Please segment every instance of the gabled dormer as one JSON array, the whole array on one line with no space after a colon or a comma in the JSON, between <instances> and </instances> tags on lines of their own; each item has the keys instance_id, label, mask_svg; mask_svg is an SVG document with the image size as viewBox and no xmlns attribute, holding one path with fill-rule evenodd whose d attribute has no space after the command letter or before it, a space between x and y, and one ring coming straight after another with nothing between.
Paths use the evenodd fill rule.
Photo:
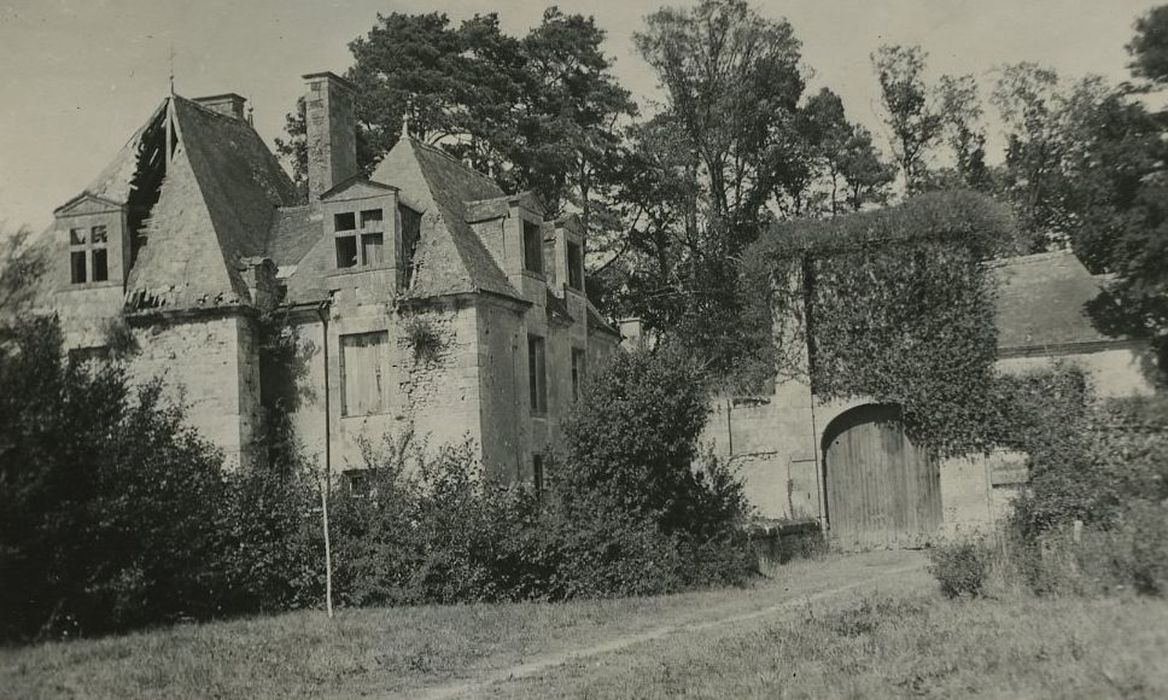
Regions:
<instances>
[{"instance_id":1,"label":"gabled dormer","mask_svg":"<svg viewBox=\"0 0 1168 700\"><path fill-rule=\"evenodd\" d=\"M58 288L63 290L99 287L123 287L130 264L130 247L127 235L126 208L119 202L84 192L55 210L55 234L63 245L58 249L67 251L64 258L54 262L53 269L58 271Z\"/></svg>"},{"instance_id":2,"label":"gabled dormer","mask_svg":"<svg viewBox=\"0 0 1168 700\"><path fill-rule=\"evenodd\" d=\"M573 214L561 218L545 227L545 256L550 269L548 282L558 294L573 293L583 296L585 292L584 261L586 238L584 228L577 216Z\"/></svg>"},{"instance_id":3,"label":"gabled dormer","mask_svg":"<svg viewBox=\"0 0 1168 700\"><path fill-rule=\"evenodd\" d=\"M420 235L422 213L418 207L404 201L396 187L358 177L348 180L321 194L319 204L324 233L332 242L331 270L334 275L365 272L375 270L390 271L394 290L407 289L411 281L414 255Z\"/></svg>"},{"instance_id":4,"label":"gabled dormer","mask_svg":"<svg viewBox=\"0 0 1168 700\"><path fill-rule=\"evenodd\" d=\"M529 298L545 285L553 273L549 270L544 251L544 206L532 192L524 192L519 194L469 202L465 206L467 223L470 223L500 268L516 288L524 291L524 295Z\"/></svg>"}]
</instances>

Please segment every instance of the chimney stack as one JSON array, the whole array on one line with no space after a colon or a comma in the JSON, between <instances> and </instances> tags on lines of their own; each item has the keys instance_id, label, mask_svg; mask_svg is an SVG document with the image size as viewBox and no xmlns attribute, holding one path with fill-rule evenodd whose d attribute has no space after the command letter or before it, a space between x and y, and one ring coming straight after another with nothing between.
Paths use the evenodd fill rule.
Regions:
<instances>
[{"instance_id":1,"label":"chimney stack","mask_svg":"<svg viewBox=\"0 0 1168 700\"><path fill-rule=\"evenodd\" d=\"M197 98L193 100L202 106L224 115L232 117L240 120L245 120L244 112L247 99L235 93L227 93L218 95Z\"/></svg>"},{"instance_id":2,"label":"chimney stack","mask_svg":"<svg viewBox=\"0 0 1168 700\"><path fill-rule=\"evenodd\" d=\"M327 191L337 184L358 174L355 125L354 100L355 88L350 82L330 72L320 72L302 76L306 83L305 110L307 134L309 201L316 201L322 193Z\"/></svg>"}]
</instances>

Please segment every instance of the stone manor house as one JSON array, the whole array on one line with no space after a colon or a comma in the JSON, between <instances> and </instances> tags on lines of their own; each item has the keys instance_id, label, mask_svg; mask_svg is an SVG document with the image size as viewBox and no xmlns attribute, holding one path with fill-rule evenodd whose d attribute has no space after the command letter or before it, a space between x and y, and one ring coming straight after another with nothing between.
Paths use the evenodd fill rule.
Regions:
<instances>
[{"instance_id":1,"label":"stone manor house","mask_svg":"<svg viewBox=\"0 0 1168 700\"><path fill-rule=\"evenodd\" d=\"M305 348L281 393L289 395L294 429L311 456L328 461L334 473L360 465L359 442L412 429L435 445L473 439L488 470L503 479L542 482L542 454L588 373L619 347L620 334L593 309L584 294L585 231L573 216L548 221L539 200L528 192L508 196L490 179L434 147L404 135L368 178L357 165L353 85L326 71L306 76L308 202L297 190L245 116L245 99L233 93L193 100L169 95L91 185L55 210L52 266L43 300L61 321L68 350L82 356L103 354L116 323L128 328L137 349L125 360L132 378L163 377L167 387L186 403L190 422L225 452L229 467L259 461L262 411L259 318L275 308L296 328Z\"/></svg>"}]
</instances>

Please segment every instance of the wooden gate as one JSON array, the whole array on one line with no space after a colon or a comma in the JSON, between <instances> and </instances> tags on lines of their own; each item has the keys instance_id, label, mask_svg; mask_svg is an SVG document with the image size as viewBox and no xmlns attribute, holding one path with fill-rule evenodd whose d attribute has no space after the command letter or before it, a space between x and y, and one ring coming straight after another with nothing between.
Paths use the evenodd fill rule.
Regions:
<instances>
[{"instance_id":1,"label":"wooden gate","mask_svg":"<svg viewBox=\"0 0 1168 700\"><path fill-rule=\"evenodd\" d=\"M913 445L905 436L898 406L866 405L848 411L830 424L824 436L825 477L828 521L832 538L841 549L921 546L934 538L941 523L941 505L938 464L925 449Z\"/></svg>"}]
</instances>

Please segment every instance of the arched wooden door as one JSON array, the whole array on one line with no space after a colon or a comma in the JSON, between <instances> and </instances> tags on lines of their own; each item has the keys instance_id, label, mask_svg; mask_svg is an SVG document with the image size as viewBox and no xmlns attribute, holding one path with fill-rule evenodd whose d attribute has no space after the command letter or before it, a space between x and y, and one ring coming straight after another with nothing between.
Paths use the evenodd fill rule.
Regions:
<instances>
[{"instance_id":1,"label":"arched wooden door","mask_svg":"<svg viewBox=\"0 0 1168 700\"><path fill-rule=\"evenodd\" d=\"M843 549L922 546L935 536L941 523L941 503L938 466L927 450L913 445L905 435L899 409L888 405L866 405L848 411L830 424L824 436L825 477L828 521L832 538Z\"/></svg>"}]
</instances>

